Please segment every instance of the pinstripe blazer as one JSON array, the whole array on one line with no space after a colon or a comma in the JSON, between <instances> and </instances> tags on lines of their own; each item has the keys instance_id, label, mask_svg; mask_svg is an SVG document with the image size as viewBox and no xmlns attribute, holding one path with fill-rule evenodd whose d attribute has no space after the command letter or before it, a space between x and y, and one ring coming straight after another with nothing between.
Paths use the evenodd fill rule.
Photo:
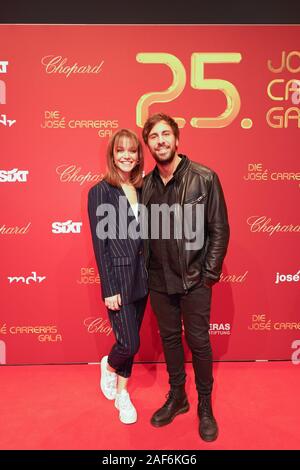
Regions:
<instances>
[{"instance_id":1,"label":"pinstripe blazer","mask_svg":"<svg viewBox=\"0 0 300 470\"><path fill-rule=\"evenodd\" d=\"M144 260L143 245L141 237L134 239L129 237L123 238L120 231L132 229L138 233L139 229L139 223L136 219L129 202L122 188L114 187L104 180L90 188L88 195L88 210L93 246L100 277L102 295L103 299L117 294L121 295L122 304L129 304L141 298L148 294L147 275ZM137 190L138 202L140 199L140 190ZM102 235L106 232L105 239Z\"/></svg>"}]
</instances>

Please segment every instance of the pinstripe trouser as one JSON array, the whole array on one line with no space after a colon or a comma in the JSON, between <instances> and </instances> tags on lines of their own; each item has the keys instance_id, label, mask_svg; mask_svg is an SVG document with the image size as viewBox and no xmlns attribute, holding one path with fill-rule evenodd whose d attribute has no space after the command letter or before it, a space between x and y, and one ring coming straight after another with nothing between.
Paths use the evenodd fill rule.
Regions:
<instances>
[{"instance_id":1,"label":"pinstripe trouser","mask_svg":"<svg viewBox=\"0 0 300 470\"><path fill-rule=\"evenodd\" d=\"M119 311L108 310L108 314L113 331L115 335L116 341L112 348L108 357L108 364L115 369L116 373L121 376L126 378L130 377L132 369L134 357L138 351L140 344L140 337L139 333L143 318L148 296L146 296L128 305L122 305Z\"/></svg>"}]
</instances>

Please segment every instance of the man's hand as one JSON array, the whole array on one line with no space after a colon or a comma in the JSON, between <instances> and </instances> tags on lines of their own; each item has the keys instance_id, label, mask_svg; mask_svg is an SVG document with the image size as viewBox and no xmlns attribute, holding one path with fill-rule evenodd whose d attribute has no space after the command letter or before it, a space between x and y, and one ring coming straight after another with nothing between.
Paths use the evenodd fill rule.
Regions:
<instances>
[{"instance_id":1,"label":"man's hand","mask_svg":"<svg viewBox=\"0 0 300 470\"><path fill-rule=\"evenodd\" d=\"M120 310L120 306L122 305L120 293L115 295L110 297L107 297L103 300L105 300L105 305L108 309L113 310Z\"/></svg>"}]
</instances>

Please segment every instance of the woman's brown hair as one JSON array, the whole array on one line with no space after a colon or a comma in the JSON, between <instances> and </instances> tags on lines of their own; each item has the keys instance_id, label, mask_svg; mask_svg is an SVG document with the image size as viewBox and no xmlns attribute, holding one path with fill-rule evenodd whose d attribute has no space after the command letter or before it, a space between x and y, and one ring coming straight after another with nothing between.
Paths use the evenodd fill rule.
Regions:
<instances>
[{"instance_id":1,"label":"woman's brown hair","mask_svg":"<svg viewBox=\"0 0 300 470\"><path fill-rule=\"evenodd\" d=\"M121 139L128 138L134 146L136 146L138 155L137 164L133 169L130 176L130 181L135 188L141 187L143 183L143 179L144 159L142 146L136 134L132 131L128 129L121 129L114 134L111 138L108 145L107 152L107 171L104 178L108 183L114 186L120 187L122 180L117 170L117 168L114 162L114 150L118 145Z\"/></svg>"}]
</instances>

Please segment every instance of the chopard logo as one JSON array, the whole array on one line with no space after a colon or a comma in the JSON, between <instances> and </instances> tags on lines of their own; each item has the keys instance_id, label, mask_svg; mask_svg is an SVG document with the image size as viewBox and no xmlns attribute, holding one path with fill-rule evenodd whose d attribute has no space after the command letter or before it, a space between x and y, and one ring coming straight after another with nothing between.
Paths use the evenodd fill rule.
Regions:
<instances>
[{"instance_id":1,"label":"chopard logo","mask_svg":"<svg viewBox=\"0 0 300 470\"><path fill-rule=\"evenodd\" d=\"M55 73L62 74L68 77L72 74L100 74L104 62L103 60L99 63L95 65L80 65L76 62L71 65L67 64L68 59L67 57L63 58L62 56L47 55L42 58L41 62L44 66L47 74L51 74Z\"/></svg>"},{"instance_id":2,"label":"chopard logo","mask_svg":"<svg viewBox=\"0 0 300 470\"><path fill-rule=\"evenodd\" d=\"M100 317L89 317L84 320L84 324L87 329L88 334L89 333L97 333L104 334L108 336L112 333L112 329L110 325L107 320Z\"/></svg>"},{"instance_id":3,"label":"chopard logo","mask_svg":"<svg viewBox=\"0 0 300 470\"><path fill-rule=\"evenodd\" d=\"M238 274L227 274L221 273L220 280L220 282L229 283L244 283L248 274L248 270L244 272L246 273Z\"/></svg>"},{"instance_id":4,"label":"chopard logo","mask_svg":"<svg viewBox=\"0 0 300 470\"><path fill-rule=\"evenodd\" d=\"M63 164L56 168L56 172L60 177L60 181L65 183L65 182L69 183L72 182L79 183L79 185L83 185L86 182L98 182L102 180L104 175L102 173L93 175L90 171L85 174L80 174L81 170L81 167L76 167L76 165L71 165Z\"/></svg>"},{"instance_id":5,"label":"chopard logo","mask_svg":"<svg viewBox=\"0 0 300 470\"><path fill-rule=\"evenodd\" d=\"M28 233L31 222L29 222L25 227L21 227L17 226L7 227L4 223L1 227L0 225L0 234L11 235L22 235Z\"/></svg>"},{"instance_id":6,"label":"chopard logo","mask_svg":"<svg viewBox=\"0 0 300 470\"><path fill-rule=\"evenodd\" d=\"M271 218L267 218L266 216L252 216L247 219L247 222L250 227L250 232L262 232L267 233L271 237L274 233L283 232L300 232L300 225L291 225L293 224L285 225L281 225L280 221L273 225L271 223Z\"/></svg>"}]
</instances>

